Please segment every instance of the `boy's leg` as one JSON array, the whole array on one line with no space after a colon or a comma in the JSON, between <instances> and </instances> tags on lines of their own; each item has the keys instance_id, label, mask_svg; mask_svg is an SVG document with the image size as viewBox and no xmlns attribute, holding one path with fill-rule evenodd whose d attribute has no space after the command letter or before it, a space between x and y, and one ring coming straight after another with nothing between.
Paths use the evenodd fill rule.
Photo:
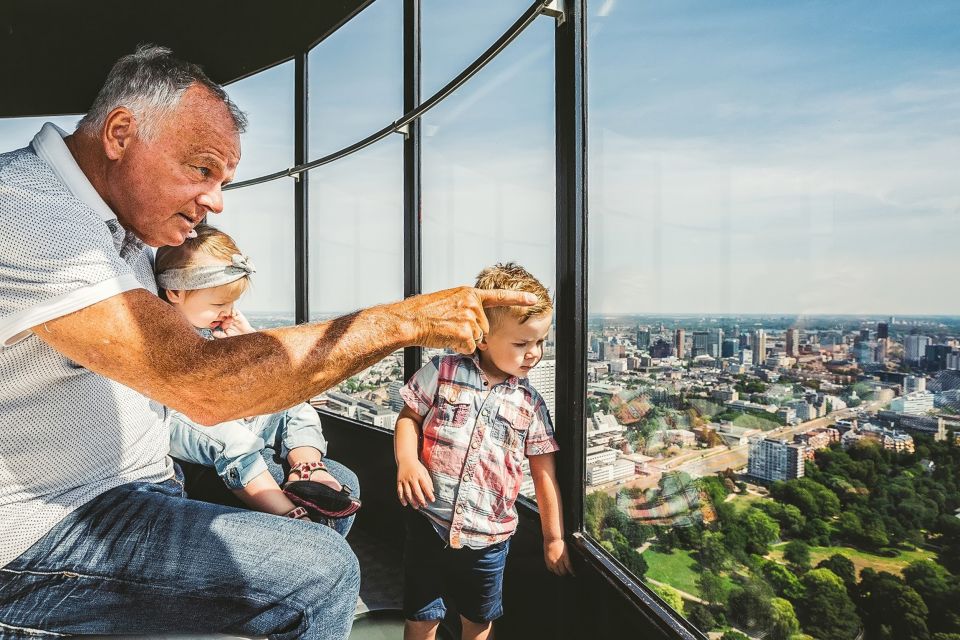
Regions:
<instances>
[{"instance_id":1,"label":"boy's leg","mask_svg":"<svg viewBox=\"0 0 960 640\"><path fill-rule=\"evenodd\" d=\"M440 620L414 621L407 620L405 622L403 640L435 640L437 631L439 627Z\"/></svg>"},{"instance_id":2,"label":"boy's leg","mask_svg":"<svg viewBox=\"0 0 960 640\"><path fill-rule=\"evenodd\" d=\"M493 626L492 622L477 623L473 622L462 616L460 616L462 627L462 633L461 640L493 640L494 636Z\"/></svg>"},{"instance_id":3,"label":"boy's leg","mask_svg":"<svg viewBox=\"0 0 960 640\"><path fill-rule=\"evenodd\" d=\"M182 498L181 485L173 480L161 484L133 483L109 491L73 512L24 554L0 570L0 637L43 634L132 634L223 633L284 638L346 638L351 626L359 588L359 565L345 541L327 527Z\"/></svg>"}]
</instances>

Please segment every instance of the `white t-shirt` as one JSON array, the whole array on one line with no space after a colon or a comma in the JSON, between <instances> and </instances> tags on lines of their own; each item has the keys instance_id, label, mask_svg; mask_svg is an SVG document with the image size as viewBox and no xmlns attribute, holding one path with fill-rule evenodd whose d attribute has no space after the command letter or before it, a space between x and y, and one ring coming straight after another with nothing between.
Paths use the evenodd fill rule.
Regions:
<instances>
[{"instance_id":1,"label":"white t-shirt","mask_svg":"<svg viewBox=\"0 0 960 640\"><path fill-rule=\"evenodd\" d=\"M101 493L130 481L160 481L171 477L165 407L129 388L92 372L67 359L33 334L30 328L132 289L143 288L156 293L150 250L123 229L110 209L82 173L63 141L64 132L48 122L26 148L0 155L0 454L0 568L20 555L70 512Z\"/></svg>"}]
</instances>

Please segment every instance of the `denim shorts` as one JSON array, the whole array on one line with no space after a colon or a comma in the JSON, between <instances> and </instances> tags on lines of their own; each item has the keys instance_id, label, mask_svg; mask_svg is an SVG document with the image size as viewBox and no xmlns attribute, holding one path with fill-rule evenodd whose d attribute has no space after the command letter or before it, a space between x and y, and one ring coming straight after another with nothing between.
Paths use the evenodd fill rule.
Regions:
<instances>
[{"instance_id":1,"label":"denim shorts","mask_svg":"<svg viewBox=\"0 0 960 640\"><path fill-rule=\"evenodd\" d=\"M404 553L404 596L403 609L405 618L412 621L443 620L449 604L467 620L478 623L490 622L503 615L502 597L503 575L510 539L482 549L452 548L438 535L430 521L426 517L412 509L406 509L406 539Z\"/></svg>"}]
</instances>

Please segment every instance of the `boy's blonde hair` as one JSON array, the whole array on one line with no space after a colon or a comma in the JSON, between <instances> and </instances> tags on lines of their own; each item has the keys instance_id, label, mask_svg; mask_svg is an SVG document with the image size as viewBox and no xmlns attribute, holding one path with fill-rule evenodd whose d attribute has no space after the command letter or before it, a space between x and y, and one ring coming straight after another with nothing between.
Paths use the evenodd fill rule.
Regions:
<instances>
[{"instance_id":1,"label":"boy's blonde hair","mask_svg":"<svg viewBox=\"0 0 960 640\"><path fill-rule=\"evenodd\" d=\"M205 255L221 260L227 264L231 264L233 255L242 253L230 235L206 223L200 223L195 227L196 237L187 239L179 246L164 246L157 249L154 272L158 275L168 270L186 268L202 264L200 256ZM244 276L223 286L229 295L238 298L250 287L250 276ZM165 289L160 289L161 297L167 300ZM186 296L193 292L188 290Z\"/></svg>"},{"instance_id":2,"label":"boy's blonde hair","mask_svg":"<svg viewBox=\"0 0 960 640\"><path fill-rule=\"evenodd\" d=\"M552 313L553 305L548 289L523 267L513 262L495 264L485 269L477 276L475 287L484 290L499 289L528 292L536 295L537 303L531 306L511 306L486 308L485 312L492 329L508 314L520 319L521 324L530 318L535 317L548 313Z\"/></svg>"}]
</instances>

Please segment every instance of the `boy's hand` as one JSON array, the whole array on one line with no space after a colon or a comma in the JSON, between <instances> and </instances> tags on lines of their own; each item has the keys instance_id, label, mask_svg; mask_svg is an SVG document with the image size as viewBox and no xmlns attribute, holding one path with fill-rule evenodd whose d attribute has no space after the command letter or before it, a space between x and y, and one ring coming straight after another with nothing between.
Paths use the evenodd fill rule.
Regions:
<instances>
[{"instance_id":1,"label":"boy's hand","mask_svg":"<svg viewBox=\"0 0 960 640\"><path fill-rule=\"evenodd\" d=\"M574 573L565 542L562 538L544 542L544 558L547 569L558 576L571 575Z\"/></svg>"},{"instance_id":2,"label":"boy's hand","mask_svg":"<svg viewBox=\"0 0 960 640\"><path fill-rule=\"evenodd\" d=\"M428 502L433 502L435 498L433 488L432 480L426 467L418 461L398 465L397 484L398 498L403 506L412 506L417 509L427 506Z\"/></svg>"}]
</instances>

